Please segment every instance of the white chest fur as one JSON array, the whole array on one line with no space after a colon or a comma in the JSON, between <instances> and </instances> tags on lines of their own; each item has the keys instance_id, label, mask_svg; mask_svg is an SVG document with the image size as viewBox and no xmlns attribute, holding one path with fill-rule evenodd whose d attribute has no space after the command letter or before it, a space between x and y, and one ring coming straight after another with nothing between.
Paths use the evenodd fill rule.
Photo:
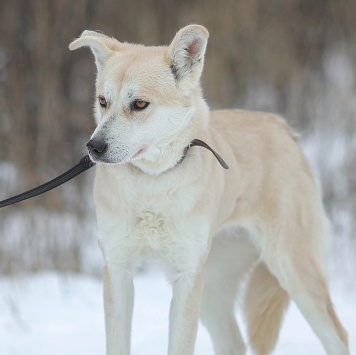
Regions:
<instances>
[{"instance_id":1,"label":"white chest fur","mask_svg":"<svg viewBox=\"0 0 356 355\"><path fill-rule=\"evenodd\" d=\"M158 257L172 265L187 264L195 252L201 254L207 247L209 236L207 214L202 212L205 205L203 201L204 197L202 181L186 174L180 174L178 169L168 177L164 176L155 177L133 174L129 167L121 167L120 171L115 172L111 169L110 173L104 169L97 171L95 194L97 207L98 231L99 242L106 261L128 265L135 264L144 258Z\"/></svg>"}]
</instances>

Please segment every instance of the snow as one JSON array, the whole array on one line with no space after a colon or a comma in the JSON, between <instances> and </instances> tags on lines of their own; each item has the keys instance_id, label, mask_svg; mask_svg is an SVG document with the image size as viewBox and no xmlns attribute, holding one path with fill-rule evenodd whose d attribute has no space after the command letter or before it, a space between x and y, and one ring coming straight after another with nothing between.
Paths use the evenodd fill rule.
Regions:
<instances>
[{"instance_id":1,"label":"snow","mask_svg":"<svg viewBox=\"0 0 356 355\"><path fill-rule=\"evenodd\" d=\"M67 274L50 272L13 277L0 277L0 354L5 355L72 355L82 354L89 355L104 355L105 350L104 318L103 313L101 280L93 277L77 274ZM132 338L132 355L157 355L166 353L168 333L168 311L171 294L170 287L161 273L150 271L138 275L135 280L136 291ZM312 354L325 354L319 342L293 303L286 315L275 355ZM351 352L356 354L356 294L352 287L346 287L344 281L332 282L332 297L341 321L348 330ZM201 325L199 329L195 354L213 355L212 345L206 330Z\"/></svg>"}]
</instances>

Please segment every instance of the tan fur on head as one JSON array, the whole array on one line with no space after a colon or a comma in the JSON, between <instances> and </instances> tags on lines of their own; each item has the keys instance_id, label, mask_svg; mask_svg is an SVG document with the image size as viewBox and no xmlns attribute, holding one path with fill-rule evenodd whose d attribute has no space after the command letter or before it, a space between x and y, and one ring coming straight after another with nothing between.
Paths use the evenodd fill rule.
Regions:
<instances>
[{"instance_id":1,"label":"tan fur on head","mask_svg":"<svg viewBox=\"0 0 356 355\"><path fill-rule=\"evenodd\" d=\"M102 138L110 142L105 162L122 162L130 160L133 164L149 174L156 175L175 165L181 158L181 152L198 134L198 130L205 128L209 119L206 104L201 96L199 81L203 66L203 60L207 43L208 33L204 27L190 24L177 33L169 47L147 47L135 44L123 43L100 33L92 31L84 31L81 36L70 44L70 50L88 46L94 54L98 72L96 80L96 96L105 98L108 103L107 109L103 109L96 101L95 114L98 126L91 139ZM140 112L131 109L134 100L149 101L148 109ZM200 112L194 120L190 121L190 115L193 110ZM182 142L173 137L178 133L185 137ZM135 136L136 142L130 140Z\"/></svg>"}]
</instances>

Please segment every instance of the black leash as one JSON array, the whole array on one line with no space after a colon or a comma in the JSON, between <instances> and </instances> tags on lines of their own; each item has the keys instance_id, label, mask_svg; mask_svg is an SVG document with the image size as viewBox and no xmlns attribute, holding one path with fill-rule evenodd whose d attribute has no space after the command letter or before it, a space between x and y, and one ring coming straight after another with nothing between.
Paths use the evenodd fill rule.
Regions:
<instances>
[{"instance_id":1,"label":"black leash","mask_svg":"<svg viewBox=\"0 0 356 355\"><path fill-rule=\"evenodd\" d=\"M81 159L79 163L69 170L52 180L44 184L25 192L15 196L2 201L0 201L0 208L23 201L24 200L31 198L55 188L60 185L70 180L76 176L94 166L95 164L90 158L88 154L85 157ZM220 164L224 169L228 169L228 166L218 153L216 152L209 146L204 142L198 139L194 139L183 151L183 155L181 159L178 164L182 162L184 159L188 150L193 146L200 146L205 148L211 151Z\"/></svg>"},{"instance_id":2,"label":"black leash","mask_svg":"<svg viewBox=\"0 0 356 355\"><path fill-rule=\"evenodd\" d=\"M25 192L15 196L2 201L0 201L0 208L23 201L24 200L31 198L48 191L70 180L79 174L87 170L96 164L90 160L89 155L87 155L81 159L79 163L66 172L62 174L54 179L44 184Z\"/></svg>"}]
</instances>

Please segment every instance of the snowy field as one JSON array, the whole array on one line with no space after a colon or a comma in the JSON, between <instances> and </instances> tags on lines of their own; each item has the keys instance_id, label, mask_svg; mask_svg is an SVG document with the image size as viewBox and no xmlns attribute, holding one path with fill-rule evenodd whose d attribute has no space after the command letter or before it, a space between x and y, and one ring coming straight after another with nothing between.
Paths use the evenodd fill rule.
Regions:
<instances>
[{"instance_id":1,"label":"snowy field","mask_svg":"<svg viewBox=\"0 0 356 355\"><path fill-rule=\"evenodd\" d=\"M13 278L0 277L0 355L104 355L105 351L104 322L102 300L102 285L100 279L79 275L44 272L38 274ZM170 297L170 288L161 273L151 271L135 277L136 293L132 340L132 355L165 355L167 346L168 312ZM285 355L313 355L324 354L320 344L293 304L287 313L278 344L274 354ZM356 291L340 282L333 282L331 287L333 300L338 313L349 334L351 354L356 354ZM204 328L200 325L195 354L213 355L211 342Z\"/></svg>"}]
</instances>

